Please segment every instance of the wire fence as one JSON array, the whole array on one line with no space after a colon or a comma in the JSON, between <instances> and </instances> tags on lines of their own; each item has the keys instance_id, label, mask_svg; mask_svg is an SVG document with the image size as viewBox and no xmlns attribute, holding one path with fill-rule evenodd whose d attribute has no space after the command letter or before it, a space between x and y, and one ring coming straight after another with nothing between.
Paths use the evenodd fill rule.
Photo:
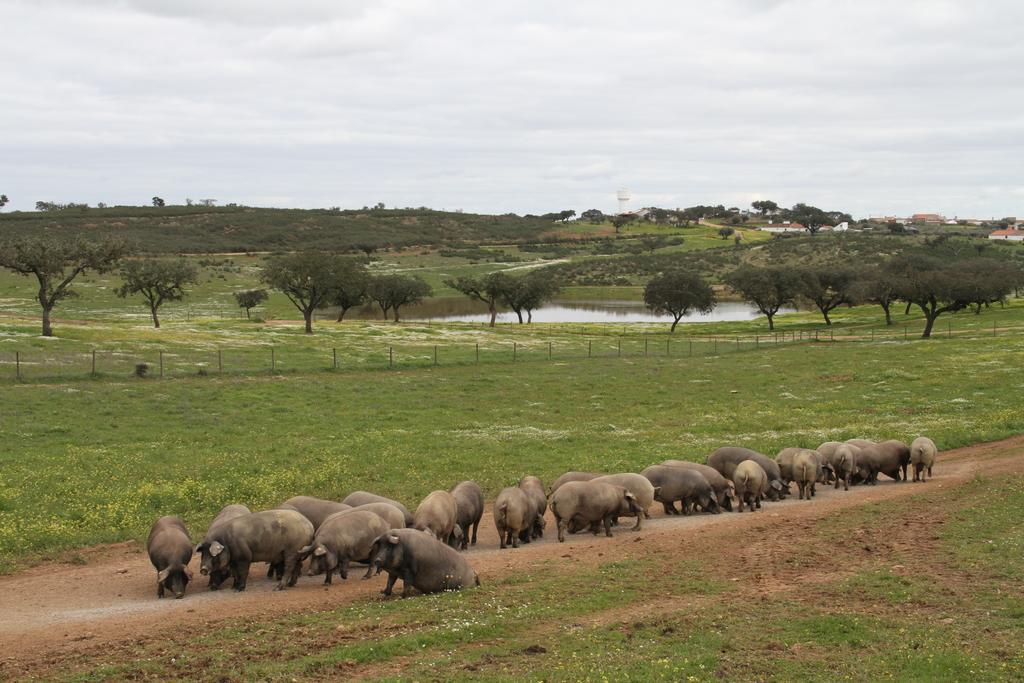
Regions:
<instances>
[{"instance_id":1,"label":"wire fence","mask_svg":"<svg viewBox=\"0 0 1024 683\"><path fill-rule=\"evenodd\" d=\"M322 347L278 346L271 345L144 348L100 348L71 351L55 351L32 349L0 352L0 381L70 380L88 378L161 378L327 372L483 364L585 361L589 359L705 357L770 349L783 345L810 344L905 343L920 340L921 329L906 324L879 329L861 330L823 328L762 334L680 336L605 330L587 335L580 327L545 328L563 336L547 340L531 336L517 341L514 334L477 343L450 343L398 342L370 346ZM950 322L933 330L932 340L991 337L1024 338L1024 328L974 325L955 330Z\"/></svg>"}]
</instances>

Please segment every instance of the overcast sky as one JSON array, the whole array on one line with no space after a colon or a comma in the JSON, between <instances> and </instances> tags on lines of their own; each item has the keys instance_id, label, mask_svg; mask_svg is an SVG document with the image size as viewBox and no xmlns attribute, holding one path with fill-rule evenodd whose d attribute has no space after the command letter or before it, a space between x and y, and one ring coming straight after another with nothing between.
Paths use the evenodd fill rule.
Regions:
<instances>
[{"instance_id":1,"label":"overcast sky","mask_svg":"<svg viewBox=\"0 0 1024 683\"><path fill-rule=\"evenodd\" d=\"M1024 216L1024 1L859 0L571 1L462 2L454 0L77 0L0 0L0 191L12 199L6 210L32 208L36 200L141 204L158 194L172 204L200 198L262 206L302 207L421 206L492 213L615 208L615 189L630 187L634 206L745 205L761 197L787 205L802 201L855 214L934 212L963 216Z\"/></svg>"}]
</instances>

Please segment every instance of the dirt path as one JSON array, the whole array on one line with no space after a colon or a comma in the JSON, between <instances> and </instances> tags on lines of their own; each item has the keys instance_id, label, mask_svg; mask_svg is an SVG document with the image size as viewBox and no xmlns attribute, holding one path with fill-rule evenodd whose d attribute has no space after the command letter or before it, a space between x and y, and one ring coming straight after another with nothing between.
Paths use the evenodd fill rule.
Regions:
<instances>
[{"instance_id":1,"label":"dirt path","mask_svg":"<svg viewBox=\"0 0 1024 683\"><path fill-rule=\"evenodd\" d=\"M144 643L169 629L212 630L222 623L267 618L297 612L328 610L343 604L374 597L384 584L383 576L364 582L355 577L326 589L319 578L301 577L298 587L282 592L273 591L274 583L260 575L263 565L256 565L247 590L240 595L228 590L211 592L204 589L205 579L198 576L184 600L156 600L155 573L141 547L132 542L83 550L85 565L45 564L0 580L0 678L33 667L30 662L98 655L127 643ZM982 444L943 453L934 480L926 484L884 482L875 487L856 487L845 493L821 486L813 503L794 499L768 504L758 513L666 517L657 509L639 534L623 528L612 539L582 535L569 537L565 544L557 544L553 530L541 541L512 550L497 550L498 538L488 511L481 524L479 545L466 554L485 582L554 557L568 563L600 562L619 555L664 551L665 546L713 548L734 546L737 535L756 534L759 538L752 551L758 560L746 568L741 559L736 572L749 574L762 592L774 592L786 579L754 568L764 566L764 558L785 552L786 537L768 530L784 521L791 530L852 507L962 484L980 473L993 474L1024 471L1024 439L1023 435L1002 441ZM554 528L549 515L549 531Z\"/></svg>"}]
</instances>

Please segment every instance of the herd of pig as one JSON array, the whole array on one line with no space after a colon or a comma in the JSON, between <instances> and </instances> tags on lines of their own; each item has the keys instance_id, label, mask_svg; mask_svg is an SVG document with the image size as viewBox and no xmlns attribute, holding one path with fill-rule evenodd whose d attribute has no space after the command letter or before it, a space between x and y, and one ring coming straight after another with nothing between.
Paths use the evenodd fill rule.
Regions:
<instances>
[{"instance_id":1,"label":"herd of pig","mask_svg":"<svg viewBox=\"0 0 1024 683\"><path fill-rule=\"evenodd\" d=\"M354 492L340 502L297 495L274 509L254 513L239 503L226 506L211 523L203 540L194 548L184 523L176 516L158 518L147 540L147 552L157 572L158 598L168 590L181 599L193 575L189 566L194 553L200 554L200 571L214 591L231 577L235 591L244 591L252 562L268 563L267 576L278 578L278 590L295 585L305 563L309 576L324 574L329 585L335 572L346 580L351 561L368 564L364 579L386 570L388 578L383 594L390 595L397 580L403 579L403 598L414 589L428 593L479 585L478 575L459 552L474 544L484 509L484 494L477 484L468 480L449 489L430 492L412 514L401 502L363 491ZM908 445L895 439L877 443L859 439L821 444L817 449L785 448L774 459L752 450L733 446L716 449L704 464L670 459L637 473L604 475L587 472L569 472L558 478L546 492L539 478L529 475L499 493L491 509L502 549L543 536L549 506L557 524L557 538L586 529L609 536L619 517L634 517L637 531L655 500L663 505L666 514L714 513L760 509L762 500L778 500L790 494L790 485L796 482L800 499L812 499L817 483L847 488L852 484L876 484L879 473L898 481L908 479L908 467L913 465L913 482L930 477L938 450L932 440L921 436Z\"/></svg>"}]
</instances>

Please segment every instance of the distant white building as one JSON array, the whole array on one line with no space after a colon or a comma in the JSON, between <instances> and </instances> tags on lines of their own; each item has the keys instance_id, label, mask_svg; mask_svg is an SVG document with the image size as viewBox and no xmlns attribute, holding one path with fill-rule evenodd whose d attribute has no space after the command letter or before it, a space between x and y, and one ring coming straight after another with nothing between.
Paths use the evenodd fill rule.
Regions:
<instances>
[{"instance_id":1,"label":"distant white building","mask_svg":"<svg viewBox=\"0 0 1024 683\"><path fill-rule=\"evenodd\" d=\"M765 225L757 228L760 231L778 234L779 233L798 233L805 232L806 228L800 223L783 222L783 223Z\"/></svg>"},{"instance_id":2,"label":"distant white building","mask_svg":"<svg viewBox=\"0 0 1024 683\"><path fill-rule=\"evenodd\" d=\"M1015 227L1011 227L1007 229L993 231L988 237L991 240L999 240L1024 242L1024 230L1021 230Z\"/></svg>"}]
</instances>

